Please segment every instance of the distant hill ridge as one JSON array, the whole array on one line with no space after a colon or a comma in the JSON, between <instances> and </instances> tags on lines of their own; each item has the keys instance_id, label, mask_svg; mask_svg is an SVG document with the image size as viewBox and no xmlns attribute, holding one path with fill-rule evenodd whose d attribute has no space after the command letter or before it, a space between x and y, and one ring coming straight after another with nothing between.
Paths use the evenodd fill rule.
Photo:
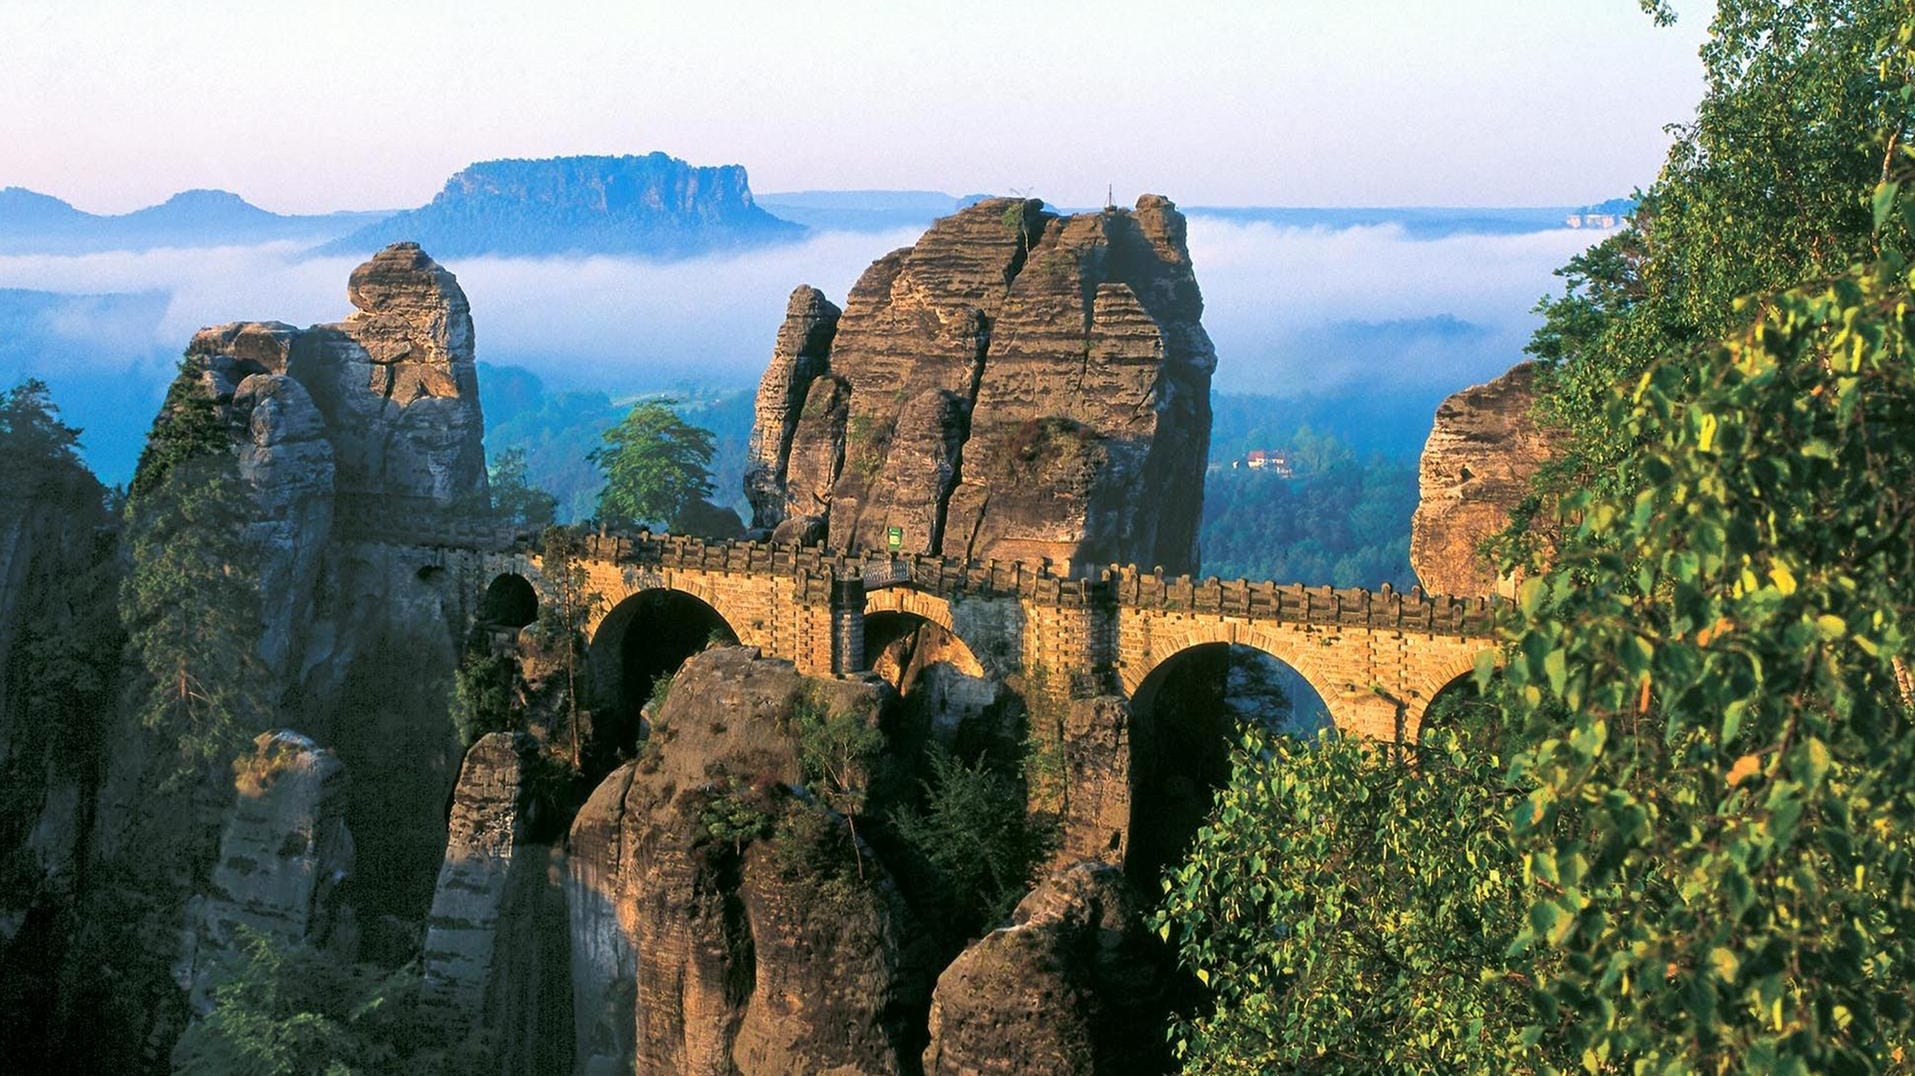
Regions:
<instances>
[{"instance_id":1,"label":"distant hill ridge","mask_svg":"<svg viewBox=\"0 0 1915 1076\"><path fill-rule=\"evenodd\" d=\"M429 205L391 216L324 246L322 253L361 254L400 240L416 241L440 259L474 255L543 256L585 253L671 258L797 239L807 231L803 226L774 216L755 204L743 165L695 166L659 151L643 156L570 156L536 160L508 159L476 163L453 175Z\"/></svg>"},{"instance_id":2,"label":"distant hill ridge","mask_svg":"<svg viewBox=\"0 0 1915 1076\"><path fill-rule=\"evenodd\" d=\"M162 203L123 214L95 214L84 211L59 198L18 187L0 188L0 253L86 253L111 250L141 250L162 247L201 247L254 244L277 241L322 242L386 213L337 213L301 216L276 214L253 205L238 195L224 190L196 189L179 192Z\"/></svg>"}]
</instances>

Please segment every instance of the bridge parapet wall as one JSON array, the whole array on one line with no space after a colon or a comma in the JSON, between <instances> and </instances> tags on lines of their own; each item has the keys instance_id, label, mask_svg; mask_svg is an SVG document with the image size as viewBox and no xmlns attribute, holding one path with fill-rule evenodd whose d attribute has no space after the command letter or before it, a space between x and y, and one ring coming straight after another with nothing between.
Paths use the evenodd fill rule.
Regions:
<instances>
[{"instance_id":1,"label":"bridge parapet wall","mask_svg":"<svg viewBox=\"0 0 1915 1076\"><path fill-rule=\"evenodd\" d=\"M1415 735L1430 697L1495 644L1492 600L1353 588L1309 587L1248 580L1196 579L1112 564L1089 577L1060 574L1048 563L977 561L923 554L844 553L811 546L706 539L642 531L586 537L581 554L608 608L629 595L655 586L681 590L712 604L743 640L815 674L854 673L863 663L862 628L865 611L916 612L953 630L995 675L1025 674L1028 688L1062 706L1068 699L1115 693L1133 696L1149 673L1184 649L1225 641L1264 649L1297 669L1325 697L1340 728L1357 734L1389 738ZM531 546L520 539L512 555L536 562ZM905 590L919 598L887 596Z\"/></svg>"},{"instance_id":2,"label":"bridge parapet wall","mask_svg":"<svg viewBox=\"0 0 1915 1076\"><path fill-rule=\"evenodd\" d=\"M1487 597L1463 598L1425 595L1419 587L1404 595L1386 584L1377 590L1307 586L1248 580L1193 579L1188 576L1169 577L1128 567L1113 566L1103 573L1118 603L1139 609L1200 613L1321 625L1390 628L1486 638L1493 634L1494 605Z\"/></svg>"}]
</instances>

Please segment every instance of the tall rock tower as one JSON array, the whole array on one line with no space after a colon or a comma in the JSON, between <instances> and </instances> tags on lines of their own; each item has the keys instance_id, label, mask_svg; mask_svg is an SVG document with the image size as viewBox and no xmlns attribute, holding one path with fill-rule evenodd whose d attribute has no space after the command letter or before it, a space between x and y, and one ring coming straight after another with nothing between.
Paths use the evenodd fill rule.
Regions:
<instances>
[{"instance_id":1,"label":"tall rock tower","mask_svg":"<svg viewBox=\"0 0 1915 1076\"><path fill-rule=\"evenodd\" d=\"M756 526L780 540L818 541L840 551L883 550L1036 561L1047 558L1062 572L1118 561L1194 572L1210 424L1209 383L1216 355L1201 324L1202 302L1187 250L1184 218L1167 198L1145 194L1133 208L1059 217L1034 200L992 198L938 221L915 245L875 261L853 288L842 312L809 286L795 292L759 393L747 487Z\"/></svg>"}]
</instances>

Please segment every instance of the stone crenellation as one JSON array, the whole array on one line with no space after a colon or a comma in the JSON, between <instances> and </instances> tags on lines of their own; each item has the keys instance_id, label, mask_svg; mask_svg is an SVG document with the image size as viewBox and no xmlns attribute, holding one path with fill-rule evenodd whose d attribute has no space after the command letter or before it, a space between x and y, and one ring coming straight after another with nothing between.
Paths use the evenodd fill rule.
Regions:
<instances>
[{"instance_id":1,"label":"stone crenellation","mask_svg":"<svg viewBox=\"0 0 1915 1076\"><path fill-rule=\"evenodd\" d=\"M869 589L898 585L942 596L1011 596L1065 607L1117 603L1141 609L1216 613L1322 624L1405 628L1486 637L1491 631L1494 604L1491 598L1425 595L1419 587L1402 593L1385 584L1377 590L1170 575L1112 564L1089 578L1058 574L1048 562L1031 565L1020 561L974 560L928 554L841 553L815 546L702 538L640 531L627 534L591 536L584 542L586 559L737 574L802 575L825 579L862 579Z\"/></svg>"},{"instance_id":2,"label":"stone crenellation","mask_svg":"<svg viewBox=\"0 0 1915 1076\"><path fill-rule=\"evenodd\" d=\"M814 675L845 676L863 673L863 618L872 613L907 612L954 632L994 677L1023 676L1039 691L1060 701L1107 693L1132 696L1157 667L1190 647L1216 643L1248 645L1267 651L1299 671L1320 692L1340 729L1385 740L1414 735L1430 699L1495 647L1493 600L1350 588L1312 587L1243 580L1196 579L1112 564L1091 576L1063 576L1052 565L919 554L850 553L785 543L703 539L643 531L587 537L581 553L593 587L605 599L588 635L621 603L647 590L676 590L705 602L742 641ZM468 577L481 586L507 571L537 579L540 563L535 541L479 555Z\"/></svg>"}]
</instances>

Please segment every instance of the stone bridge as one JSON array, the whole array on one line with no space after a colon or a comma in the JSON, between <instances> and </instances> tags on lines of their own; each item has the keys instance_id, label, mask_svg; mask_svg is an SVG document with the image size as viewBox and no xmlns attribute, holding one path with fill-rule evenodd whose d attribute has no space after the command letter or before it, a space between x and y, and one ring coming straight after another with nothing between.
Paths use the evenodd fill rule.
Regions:
<instances>
[{"instance_id":1,"label":"stone bridge","mask_svg":"<svg viewBox=\"0 0 1915 1076\"><path fill-rule=\"evenodd\" d=\"M1155 672L1181 654L1210 644L1236 644L1261 650L1289 666L1318 692L1338 730L1381 740L1414 740L1430 702L1442 688L1473 670L1480 654L1495 651L1489 601L1392 592L1175 577L1114 565L1088 577L1060 577L1043 564L969 562L929 555L844 554L817 548L641 533L586 538L579 563L595 603L588 623L594 686L603 696L627 688L618 661L599 658L630 632L679 634L686 654L701 648L713 635L728 636L816 675L855 675L867 670L866 624L879 616L919 620L943 627L969 650L982 674L1016 684L1033 703L1114 694L1134 699ZM477 530L462 538L442 531L434 543L459 565L476 617L511 626L530 622L545 586L540 553L524 538L503 549L503 535Z\"/></svg>"},{"instance_id":2,"label":"stone bridge","mask_svg":"<svg viewBox=\"0 0 1915 1076\"><path fill-rule=\"evenodd\" d=\"M908 677L890 647L907 638L921 670L950 665L929 680L931 709L962 725L1010 700L1021 705L1031 808L1058 819L1057 861L1099 857L1149 878L1176 856L1210 807L1207 792L1227 779L1234 720L1211 708L1234 690L1230 645L1254 648L1276 658L1316 691L1339 732L1390 742L1414 742L1439 691L1471 673L1485 652L1498 661L1489 599L1175 577L1114 565L1089 576L1062 576L1048 566L1004 561L968 562L928 555L844 554L813 546L717 541L642 532L584 538L575 558L575 590L591 594L584 690L592 751L607 763L635 748L653 686L714 640L734 640L818 676L882 675L904 691ZM402 549L423 580L461 595L468 625L502 639L515 637L556 594L549 565L532 539L492 529L355 506L336 515L335 530Z\"/></svg>"}]
</instances>

